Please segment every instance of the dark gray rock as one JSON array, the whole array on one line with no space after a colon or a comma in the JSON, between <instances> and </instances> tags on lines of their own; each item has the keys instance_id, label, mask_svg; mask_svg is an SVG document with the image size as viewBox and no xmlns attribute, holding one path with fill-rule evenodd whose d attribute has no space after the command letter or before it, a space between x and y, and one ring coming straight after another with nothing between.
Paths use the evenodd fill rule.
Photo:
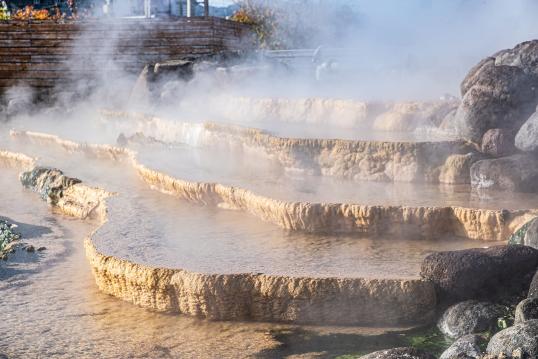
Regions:
<instances>
[{"instance_id":1,"label":"dark gray rock","mask_svg":"<svg viewBox=\"0 0 538 359\"><path fill-rule=\"evenodd\" d=\"M499 332L492 337L487 347L487 354L499 355L503 353L511 354L519 348L523 354L530 358L538 358L538 320L530 320L515 325Z\"/></svg>"},{"instance_id":2,"label":"dark gray rock","mask_svg":"<svg viewBox=\"0 0 538 359\"><path fill-rule=\"evenodd\" d=\"M25 97L18 97L9 100L6 109L6 113L8 117L10 116L14 116L28 112L28 111L32 106L32 102L28 99Z\"/></svg>"},{"instance_id":3,"label":"dark gray rock","mask_svg":"<svg viewBox=\"0 0 538 359\"><path fill-rule=\"evenodd\" d=\"M538 101L538 79L535 60L538 53L538 40L520 44L509 50L505 50L483 60L471 69L461 84L462 102L459 107L456 116L456 123L458 131L462 136L475 142L479 142L486 131L494 128L507 129L515 132L529 117L533 113Z\"/></svg>"},{"instance_id":4,"label":"dark gray rock","mask_svg":"<svg viewBox=\"0 0 538 359\"><path fill-rule=\"evenodd\" d=\"M520 192L538 192L538 159L533 156L526 154L517 154L511 156L493 159L486 159L475 162L471 167L471 185L475 188Z\"/></svg>"},{"instance_id":5,"label":"dark gray rock","mask_svg":"<svg viewBox=\"0 0 538 359\"><path fill-rule=\"evenodd\" d=\"M502 50L493 55L496 65L513 66L520 68L526 73L533 74L538 74L538 41L536 40L522 42L514 47L515 48Z\"/></svg>"},{"instance_id":6,"label":"dark gray rock","mask_svg":"<svg viewBox=\"0 0 538 359\"><path fill-rule=\"evenodd\" d=\"M489 155L495 157L500 157L507 156L513 154L516 150L514 143L514 135L512 131L504 129L491 129L486 132L482 138L481 148L481 152Z\"/></svg>"},{"instance_id":7,"label":"dark gray rock","mask_svg":"<svg viewBox=\"0 0 538 359\"><path fill-rule=\"evenodd\" d=\"M515 145L519 150L529 152L535 152L538 148L538 112L534 112L528 119L521 127L517 133L515 137Z\"/></svg>"},{"instance_id":8,"label":"dark gray rock","mask_svg":"<svg viewBox=\"0 0 538 359\"><path fill-rule=\"evenodd\" d=\"M470 334L462 337L456 341L447 349L442 353L439 359L452 359L469 358L476 359L481 358L482 355L480 347L485 341L483 337L476 335Z\"/></svg>"},{"instance_id":9,"label":"dark gray rock","mask_svg":"<svg viewBox=\"0 0 538 359\"><path fill-rule=\"evenodd\" d=\"M522 244L538 249L538 218L535 218L529 222L524 236L523 238L523 242Z\"/></svg>"},{"instance_id":10,"label":"dark gray rock","mask_svg":"<svg viewBox=\"0 0 538 359\"><path fill-rule=\"evenodd\" d=\"M468 300L456 304L449 307L443 314L439 320L437 325L440 331L447 336L452 338L457 339L465 335L484 332L494 327L498 319L504 315L505 311L505 307L487 302L481 302L473 300Z\"/></svg>"},{"instance_id":11,"label":"dark gray rock","mask_svg":"<svg viewBox=\"0 0 538 359\"><path fill-rule=\"evenodd\" d=\"M528 294L528 298L538 298L538 270L534 275L530 285L529 288Z\"/></svg>"},{"instance_id":12,"label":"dark gray rock","mask_svg":"<svg viewBox=\"0 0 538 359\"><path fill-rule=\"evenodd\" d=\"M433 355L418 349L406 347L396 348L378 351L369 354L361 357L358 359L404 359L402 358L411 359L436 359Z\"/></svg>"},{"instance_id":13,"label":"dark gray rock","mask_svg":"<svg viewBox=\"0 0 538 359\"><path fill-rule=\"evenodd\" d=\"M506 296L519 293L527 288L538 265L538 250L530 247L519 245L508 245L506 246L495 246L488 248L479 248L453 251L439 252L428 255L424 260L421 267L421 275L423 279L432 281L436 289L439 301L449 304L470 299L483 299L490 300L497 296Z\"/></svg>"},{"instance_id":14,"label":"dark gray rock","mask_svg":"<svg viewBox=\"0 0 538 359\"><path fill-rule=\"evenodd\" d=\"M528 298L523 300L517 305L515 313L515 323L520 323L525 321L534 319L538 319L538 298Z\"/></svg>"}]
</instances>

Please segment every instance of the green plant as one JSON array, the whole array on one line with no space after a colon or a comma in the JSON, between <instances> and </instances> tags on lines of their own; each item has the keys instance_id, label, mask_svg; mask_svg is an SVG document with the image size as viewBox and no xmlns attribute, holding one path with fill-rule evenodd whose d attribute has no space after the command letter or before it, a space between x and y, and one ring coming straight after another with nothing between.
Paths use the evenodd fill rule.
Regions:
<instances>
[{"instance_id":1,"label":"green plant","mask_svg":"<svg viewBox=\"0 0 538 359\"><path fill-rule=\"evenodd\" d=\"M4 220L0 220L0 252L1 252L5 249L7 245L13 241L20 239L21 235L13 230L16 226L7 222Z\"/></svg>"},{"instance_id":2,"label":"green plant","mask_svg":"<svg viewBox=\"0 0 538 359\"><path fill-rule=\"evenodd\" d=\"M11 17L9 10L5 1L2 1L0 7L0 20L9 20Z\"/></svg>"}]
</instances>

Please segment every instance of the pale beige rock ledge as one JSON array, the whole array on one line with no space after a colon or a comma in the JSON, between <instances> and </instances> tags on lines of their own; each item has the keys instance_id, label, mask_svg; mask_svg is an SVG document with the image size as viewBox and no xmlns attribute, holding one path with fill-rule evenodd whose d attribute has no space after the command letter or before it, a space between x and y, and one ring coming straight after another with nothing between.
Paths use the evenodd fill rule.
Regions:
<instances>
[{"instance_id":1,"label":"pale beige rock ledge","mask_svg":"<svg viewBox=\"0 0 538 359\"><path fill-rule=\"evenodd\" d=\"M282 201L257 194L247 189L222 185L217 183L191 182L175 178L161 172L152 170L137 162L135 152L128 149L107 145L83 144L63 139L53 135L22 131L12 131L11 136L47 145L57 145L69 152L82 151L88 155L115 160L126 158L130 161L144 181L155 189L189 201L205 205L212 205L241 210L286 229L330 233L366 233L384 235L398 235L431 238L452 235L485 241L498 241L507 240L510 235L522 225L537 215L536 210L496 210L456 207L422 207L382 206L339 203L318 203Z\"/></svg>"},{"instance_id":2,"label":"pale beige rock ledge","mask_svg":"<svg viewBox=\"0 0 538 359\"><path fill-rule=\"evenodd\" d=\"M469 173L452 173L458 169L452 165L454 161L450 156L471 153L475 150L475 146L462 140L419 142L365 141L359 140L289 138L279 137L262 130L234 125L209 122L195 123L172 121L162 118L129 113L101 111L103 121L117 121L116 125L125 129L128 135L138 131L162 141L181 142L203 146L220 148L224 147L239 151L262 153L268 157L277 161L286 169L321 175L360 180L443 183L470 183Z\"/></svg>"},{"instance_id":3,"label":"pale beige rock ledge","mask_svg":"<svg viewBox=\"0 0 538 359\"><path fill-rule=\"evenodd\" d=\"M422 324L431 321L436 303L435 291L432 284L418 279L309 278L303 278L257 274L205 274L176 269L157 268L137 264L100 253L88 238L85 242L86 252L98 286L103 292L144 307L160 311L176 312L214 320L247 320L304 323L316 323L346 325L377 325Z\"/></svg>"},{"instance_id":4,"label":"pale beige rock ledge","mask_svg":"<svg viewBox=\"0 0 538 359\"><path fill-rule=\"evenodd\" d=\"M28 170L34 167L36 163L35 159L26 155L19 153L4 150L0 150L0 165L7 167L14 167L19 169Z\"/></svg>"},{"instance_id":5,"label":"pale beige rock ledge","mask_svg":"<svg viewBox=\"0 0 538 359\"><path fill-rule=\"evenodd\" d=\"M300 323L316 323L346 325L387 325L427 323L432 318L436 303L435 291L431 283L415 279L316 278L279 276L259 274L207 274L190 272L185 270L150 267L121 259L101 253L93 244L91 237L99 232L95 231L85 242L86 254L99 288L106 293L149 309L178 313L215 320L249 320ZM63 192L67 206L58 201L58 210L75 217L86 218L92 213L103 225L118 225L106 218L106 198L112 194L102 189L89 187L81 182ZM26 156L2 150L0 157L1 163L12 166L26 165Z\"/></svg>"},{"instance_id":6,"label":"pale beige rock ledge","mask_svg":"<svg viewBox=\"0 0 538 359\"><path fill-rule=\"evenodd\" d=\"M77 183L64 190L61 199L60 197L54 207L59 209L63 213L75 217L83 219L90 218L99 220L105 217L106 207L104 203L105 199L114 194L96 187L89 187L81 183ZM37 163L36 160L24 154L15 152L0 150L0 167L17 168L27 171L35 167Z\"/></svg>"}]
</instances>

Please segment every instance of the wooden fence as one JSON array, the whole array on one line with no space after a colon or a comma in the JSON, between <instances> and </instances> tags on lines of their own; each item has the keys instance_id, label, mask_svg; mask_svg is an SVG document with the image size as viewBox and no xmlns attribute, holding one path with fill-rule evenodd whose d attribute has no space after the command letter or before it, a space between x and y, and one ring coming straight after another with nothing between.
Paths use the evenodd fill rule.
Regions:
<instances>
[{"instance_id":1,"label":"wooden fence","mask_svg":"<svg viewBox=\"0 0 538 359\"><path fill-rule=\"evenodd\" d=\"M122 19L114 21L90 21L61 23L47 22L30 22L16 21L0 22L0 93L10 86L24 84L36 88L49 89L57 85L69 84L75 79L109 71L125 71L133 73L139 72L145 64L187 57L194 57L244 49L248 41L244 40L250 31L248 26L218 18L201 17L159 20L153 19Z\"/></svg>"}]
</instances>

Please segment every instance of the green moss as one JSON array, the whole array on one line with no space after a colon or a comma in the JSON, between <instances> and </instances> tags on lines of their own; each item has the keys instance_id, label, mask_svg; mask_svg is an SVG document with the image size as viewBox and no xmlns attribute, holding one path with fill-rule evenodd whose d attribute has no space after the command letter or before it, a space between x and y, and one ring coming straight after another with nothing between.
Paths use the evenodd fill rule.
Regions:
<instances>
[{"instance_id":1,"label":"green moss","mask_svg":"<svg viewBox=\"0 0 538 359\"><path fill-rule=\"evenodd\" d=\"M3 220L0 220L0 252L1 254L6 247L6 246L13 241L20 239L21 235L13 230L15 227L14 225L7 222Z\"/></svg>"},{"instance_id":2,"label":"green moss","mask_svg":"<svg viewBox=\"0 0 538 359\"><path fill-rule=\"evenodd\" d=\"M534 219L527 222L511 235L508 241L508 244L515 245L519 244L523 244L524 238L527 231L531 223Z\"/></svg>"},{"instance_id":3,"label":"green moss","mask_svg":"<svg viewBox=\"0 0 538 359\"><path fill-rule=\"evenodd\" d=\"M75 184L82 182L79 180L65 176L61 170L43 167L36 167L30 171L24 172L20 175L20 180L22 185L39 193L42 198L53 205L54 205L63 197L63 191Z\"/></svg>"},{"instance_id":4,"label":"green moss","mask_svg":"<svg viewBox=\"0 0 538 359\"><path fill-rule=\"evenodd\" d=\"M435 355L439 355L450 346L454 341L446 337L435 327L430 327L432 328L423 329L411 332L404 336L406 342L406 346L414 347L415 348L424 350L431 353Z\"/></svg>"}]
</instances>

